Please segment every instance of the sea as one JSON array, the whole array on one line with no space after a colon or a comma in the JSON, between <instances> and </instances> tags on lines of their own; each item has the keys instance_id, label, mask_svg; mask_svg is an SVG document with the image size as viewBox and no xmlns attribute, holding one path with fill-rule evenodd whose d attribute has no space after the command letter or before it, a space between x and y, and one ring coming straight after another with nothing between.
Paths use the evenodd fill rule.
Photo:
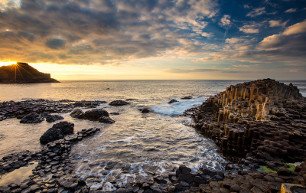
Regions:
<instances>
[{"instance_id":1,"label":"sea","mask_svg":"<svg viewBox=\"0 0 306 193\"><path fill-rule=\"evenodd\" d=\"M185 81L168 81L156 80L154 81L64 81L60 83L40 84L26 84L14 85L6 84L0 85L0 101L35 99L41 99L60 100L64 99L77 100L101 100L109 102L119 99L128 100L132 104L121 107L112 107L105 103L97 108L103 108L111 113L116 113L120 115L110 115L116 122L110 125L91 121L74 119L67 114L61 114L66 120L75 124L75 131L95 127L101 128L101 132L93 137L82 141L73 147L70 155L75 168L74 173L87 182L91 189L102 189L106 191L115 190L114 183L109 183L115 181L117 187L123 187L128 183L149 180L158 175L167 175L175 170L178 166L183 164L191 168L194 173L201 168L223 171L228 161L219 153L218 148L211 140L204 137L192 127L192 121L190 117L182 116L185 110L201 105L207 98L223 90L227 87L244 81L189 80ZM0 158L9 154L25 150L36 151L40 150L39 138L52 124L44 122L37 124L20 124L18 119L8 119L0 122ZM306 97L306 81L282 81L287 84L291 83L299 88L302 95ZM147 114L142 114L139 109L147 106L152 111ZM167 104L172 99L177 99L177 103ZM192 96L192 99L180 99L186 96Z\"/></svg>"}]
</instances>

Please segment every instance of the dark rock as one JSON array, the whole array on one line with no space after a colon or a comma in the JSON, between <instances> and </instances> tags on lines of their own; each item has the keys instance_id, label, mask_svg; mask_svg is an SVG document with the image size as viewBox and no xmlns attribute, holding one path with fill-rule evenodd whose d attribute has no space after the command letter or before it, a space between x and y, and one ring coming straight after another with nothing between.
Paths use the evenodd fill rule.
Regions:
<instances>
[{"instance_id":1,"label":"dark rock","mask_svg":"<svg viewBox=\"0 0 306 193\"><path fill-rule=\"evenodd\" d=\"M123 106L131 104L130 103L123 100L117 100L110 102L109 105L112 106Z\"/></svg>"},{"instance_id":2,"label":"dark rock","mask_svg":"<svg viewBox=\"0 0 306 193\"><path fill-rule=\"evenodd\" d=\"M20 121L20 123L29 124L36 123L40 123L45 120L44 119L40 114L35 113L31 113L23 117Z\"/></svg>"},{"instance_id":3,"label":"dark rock","mask_svg":"<svg viewBox=\"0 0 306 193\"><path fill-rule=\"evenodd\" d=\"M150 113L150 109L146 107L139 109L141 113L146 114L146 113Z\"/></svg>"},{"instance_id":4,"label":"dark rock","mask_svg":"<svg viewBox=\"0 0 306 193\"><path fill-rule=\"evenodd\" d=\"M181 98L181 99L186 100L194 98L191 96L186 96Z\"/></svg>"},{"instance_id":5,"label":"dark rock","mask_svg":"<svg viewBox=\"0 0 306 193\"><path fill-rule=\"evenodd\" d=\"M104 123L111 124L115 123L115 121L109 117L107 116L103 116L99 118L99 122Z\"/></svg>"},{"instance_id":6,"label":"dark rock","mask_svg":"<svg viewBox=\"0 0 306 193\"><path fill-rule=\"evenodd\" d=\"M180 165L176 172L176 175L183 174L190 174L191 171L192 170L184 165Z\"/></svg>"},{"instance_id":7,"label":"dark rock","mask_svg":"<svg viewBox=\"0 0 306 193\"><path fill-rule=\"evenodd\" d=\"M179 101L175 99L171 99L168 103L170 104L174 103L179 102Z\"/></svg>"},{"instance_id":8,"label":"dark rock","mask_svg":"<svg viewBox=\"0 0 306 193\"><path fill-rule=\"evenodd\" d=\"M293 172L284 167L283 167L281 168L277 171L277 174L280 176L289 176L293 175Z\"/></svg>"},{"instance_id":9,"label":"dark rock","mask_svg":"<svg viewBox=\"0 0 306 193\"><path fill-rule=\"evenodd\" d=\"M233 192L238 192L242 189L236 184L232 184L230 187L230 190Z\"/></svg>"},{"instance_id":10,"label":"dark rock","mask_svg":"<svg viewBox=\"0 0 306 193\"><path fill-rule=\"evenodd\" d=\"M80 119L83 118L84 112L80 109L74 109L70 114L71 117Z\"/></svg>"},{"instance_id":11,"label":"dark rock","mask_svg":"<svg viewBox=\"0 0 306 193\"><path fill-rule=\"evenodd\" d=\"M45 116L46 120L48 123L55 122L59 120L63 120L64 118L62 116L58 115L49 115Z\"/></svg>"},{"instance_id":12,"label":"dark rock","mask_svg":"<svg viewBox=\"0 0 306 193\"><path fill-rule=\"evenodd\" d=\"M65 135L73 134L74 129L74 125L75 124L64 121L53 125L53 127L47 130L40 138L40 143L42 144L46 144L53 141L64 138Z\"/></svg>"},{"instance_id":13,"label":"dark rock","mask_svg":"<svg viewBox=\"0 0 306 193\"><path fill-rule=\"evenodd\" d=\"M83 116L82 118L85 119L93 121L99 121L101 117L109 117L109 113L106 111L102 109L95 109L87 111L86 111Z\"/></svg>"}]
</instances>

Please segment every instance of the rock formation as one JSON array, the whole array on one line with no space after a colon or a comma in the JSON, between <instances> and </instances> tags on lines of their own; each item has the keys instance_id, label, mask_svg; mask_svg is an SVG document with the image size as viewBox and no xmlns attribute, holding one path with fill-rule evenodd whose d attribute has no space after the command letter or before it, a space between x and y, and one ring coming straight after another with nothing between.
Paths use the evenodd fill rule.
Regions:
<instances>
[{"instance_id":1,"label":"rock formation","mask_svg":"<svg viewBox=\"0 0 306 193\"><path fill-rule=\"evenodd\" d=\"M210 98L199 107L194 114L194 119L196 123L196 128L206 136L214 140L221 150L224 155L230 158L247 158L259 163L265 163L272 161L292 162L301 161L306 158L306 101L297 88L291 84L287 85L270 79L264 79L240 84L228 87L225 91L218 94Z\"/></svg>"},{"instance_id":2,"label":"rock formation","mask_svg":"<svg viewBox=\"0 0 306 193\"><path fill-rule=\"evenodd\" d=\"M130 103L123 100L115 100L111 102L108 104L111 106L123 106L131 104Z\"/></svg>"},{"instance_id":3,"label":"rock formation","mask_svg":"<svg viewBox=\"0 0 306 193\"><path fill-rule=\"evenodd\" d=\"M67 135L73 134L74 130L74 125L75 124L64 121L53 125L52 128L48 129L41 137L40 139L40 143L44 145L50 142L60 139L64 138Z\"/></svg>"},{"instance_id":4,"label":"rock formation","mask_svg":"<svg viewBox=\"0 0 306 193\"><path fill-rule=\"evenodd\" d=\"M52 78L50 74L48 74L42 73L37 70L29 65L30 64L18 62L19 63L7 66L4 66L0 67L0 83L54 83L58 82L58 81Z\"/></svg>"},{"instance_id":5,"label":"rock formation","mask_svg":"<svg viewBox=\"0 0 306 193\"><path fill-rule=\"evenodd\" d=\"M93 121L98 121L102 123L112 124L116 121L112 120L109 116L109 114L106 110L100 109L95 109L89 110L85 112L84 112L80 109L74 109L70 114L71 117L79 119L83 119Z\"/></svg>"}]
</instances>

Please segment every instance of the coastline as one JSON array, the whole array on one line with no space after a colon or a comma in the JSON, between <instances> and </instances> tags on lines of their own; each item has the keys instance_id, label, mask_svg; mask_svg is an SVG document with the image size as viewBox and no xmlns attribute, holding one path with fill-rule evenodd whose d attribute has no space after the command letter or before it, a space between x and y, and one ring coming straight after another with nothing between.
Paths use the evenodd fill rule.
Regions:
<instances>
[{"instance_id":1,"label":"coastline","mask_svg":"<svg viewBox=\"0 0 306 193\"><path fill-rule=\"evenodd\" d=\"M193 114L196 124L196 129L203 132L205 136L214 140L225 157L232 161L228 164L224 172L204 170L200 170L196 173L186 166L181 166L171 173L166 176L157 176L151 181L144 182L139 184L130 184L129 187L118 189L117 192L213 192L244 192L247 186L252 192L273 192L279 190L281 183L286 182L300 184L304 183L303 175L305 172L305 162L299 166L295 167L293 171L283 167L288 163L277 159L273 159L269 161L256 160L254 156L250 156L250 158L245 158L245 153L238 157L232 158L233 154L237 156L237 151L229 152L221 145L225 143L218 142L223 136L219 135L215 136L205 132L206 128L212 129L216 127L203 127L203 123L208 121L217 122L218 116L213 113L218 112L213 110L211 114L207 113L207 105L216 103L220 105L220 102L208 99L203 105L196 109ZM32 161L38 161L38 166L33 171L33 175L20 185L11 185L0 190L10 192L22 190L38 191L55 191L60 190L88 192L89 188L86 183L71 173L72 167L69 156L72 145L88 137L88 140L94 140L89 137L100 131L98 129L88 129L47 144L40 152L26 152L13 154L2 158L0 162L2 167L1 174L8 173L21 167L26 165ZM5 118L23 118L30 113L34 111L39 115L45 113L71 112L76 108L84 107L91 108L95 108L106 101L78 101L64 100L60 101L38 100L29 100L24 102L2 102L7 106L1 106L1 110L6 109L7 115ZM73 113L72 115L81 120L89 117L84 115L84 112ZM101 121L101 115L97 117L89 116L94 121ZM119 105L130 105L121 101L112 104ZM19 106L29 111L21 111L15 106ZM293 157L291 161L301 161L301 159ZM234 122L238 125L244 125L246 122ZM224 120L226 123L231 124L233 120ZM298 101L303 100L303 106L306 99L298 99ZM205 115L204 119L198 115ZM273 121L287 121L282 119ZM6 108L14 109L13 111ZM306 158L301 154L302 158ZM258 171L261 167L262 171ZM260 124L265 123L260 121Z\"/></svg>"}]
</instances>

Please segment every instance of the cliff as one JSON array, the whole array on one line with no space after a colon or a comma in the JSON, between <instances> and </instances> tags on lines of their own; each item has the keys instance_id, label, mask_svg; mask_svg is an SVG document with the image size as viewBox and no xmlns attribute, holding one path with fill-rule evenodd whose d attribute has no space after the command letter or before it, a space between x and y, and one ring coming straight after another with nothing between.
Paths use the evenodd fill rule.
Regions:
<instances>
[{"instance_id":1,"label":"cliff","mask_svg":"<svg viewBox=\"0 0 306 193\"><path fill-rule=\"evenodd\" d=\"M20 84L21 83L55 83L60 82L52 78L50 74L48 74L40 72L26 63L22 63L18 62L19 63L7 66L4 66L0 67L0 83L16 83Z\"/></svg>"},{"instance_id":2,"label":"cliff","mask_svg":"<svg viewBox=\"0 0 306 193\"><path fill-rule=\"evenodd\" d=\"M306 100L299 92L298 88L291 84L287 85L270 79L263 79L230 86L224 91L210 98L199 107L193 114L197 129L206 136L214 140L221 150L224 155L235 160L243 158L260 163L271 161L295 162L304 160L306 156Z\"/></svg>"}]
</instances>

